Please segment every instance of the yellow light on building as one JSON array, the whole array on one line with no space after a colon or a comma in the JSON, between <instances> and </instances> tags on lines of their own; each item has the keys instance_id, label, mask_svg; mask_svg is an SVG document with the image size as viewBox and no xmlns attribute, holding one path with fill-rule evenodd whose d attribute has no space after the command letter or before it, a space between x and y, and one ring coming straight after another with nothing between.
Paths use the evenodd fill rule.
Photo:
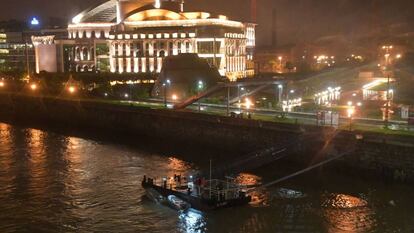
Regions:
<instances>
[{"instance_id":1,"label":"yellow light on building","mask_svg":"<svg viewBox=\"0 0 414 233\"><path fill-rule=\"evenodd\" d=\"M6 84L2 81L0 81L0 88L4 87L5 85Z\"/></svg>"},{"instance_id":2,"label":"yellow light on building","mask_svg":"<svg viewBox=\"0 0 414 233\"><path fill-rule=\"evenodd\" d=\"M172 98L173 100L177 100L178 98L178 96L174 94L173 93Z\"/></svg>"},{"instance_id":3,"label":"yellow light on building","mask_svg":"<svg viewBox=\"0 0 414 233\"><path fill-rule=\"evenodd\" d=\"M37 85L35 84L31 84L30 87L30 89L34 91L35 90L37 89Z\"/></svg>"},{"instance_id":4,"label":"yellow light on building","mask_svg":"<svg viewBox=\"0 0 414 233\"><path fill-rule=\"evenodd\" d=\"M355 111L353 108L348 108L347 111L348 116L350 119L353 115Z\"/></svg>"}]
</instances>

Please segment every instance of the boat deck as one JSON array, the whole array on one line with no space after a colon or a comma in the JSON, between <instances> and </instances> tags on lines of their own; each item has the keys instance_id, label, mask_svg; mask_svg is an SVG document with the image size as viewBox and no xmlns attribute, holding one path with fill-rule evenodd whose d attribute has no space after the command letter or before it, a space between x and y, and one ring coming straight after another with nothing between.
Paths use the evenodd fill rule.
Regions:
<instances>
[{"instance_id":1,"label":"boat deck","mask_svg":"<svg viewBox=\"0 0 414 233\"><path fill-rule=\"evenodd\" d=\"M187 202L191 205L192 208L200 210L208 210L227 207L243 205L247 204L251 201L251 197L244 194L246 193L242 191L242 187L234 183L220 180L215 180L207 181L201 185L196 185L192 181L184 183L171 180L169 181L165 179L159 184L151 179L144 179L141 185L145 188L152 188L166 198L170 195L174 195Z\"/></svg>"}]
</instances>

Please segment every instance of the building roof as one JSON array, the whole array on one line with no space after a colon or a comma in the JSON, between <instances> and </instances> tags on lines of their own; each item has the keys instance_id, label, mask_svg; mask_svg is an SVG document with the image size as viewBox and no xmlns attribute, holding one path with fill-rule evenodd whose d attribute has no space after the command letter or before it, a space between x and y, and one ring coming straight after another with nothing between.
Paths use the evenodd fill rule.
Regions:
<instances>
[{"instance_id":1,"label":"building roof","mask_svg":"<svg viewBox=\"0 0 414 233\"><path fill-rule=\"evenodd\" d=\"M188 25L196 24L211 25L221 25L233 27L243 27L242 23L228 20L226 16L220 15L215 15L205 12L180 12L180 1L162 0L161 7L157 8L154 4L155 0L110 0L101 4L100 4L87 9L73 18L70 27L84 26L89 27L96 24L106 24L109 26L121 23L124 23L136 27L141 27L140 23L147 22L142 26L160 26L156 22L165 21L170 21L172 22L165 22L172 25L169 26L175 26L183 24ZM194 20L198 20L195 24ZM157 25L151 25L155 23Z\"/></svg>"}]
</instances>

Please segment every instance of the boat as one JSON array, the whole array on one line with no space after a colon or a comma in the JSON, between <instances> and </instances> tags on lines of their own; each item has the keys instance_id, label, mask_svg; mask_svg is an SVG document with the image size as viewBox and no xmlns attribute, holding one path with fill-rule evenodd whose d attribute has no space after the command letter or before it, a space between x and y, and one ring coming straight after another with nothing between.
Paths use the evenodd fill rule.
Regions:
<instances>
[{"instance_id":1,"label":"boat","mask_svg":"<svg viewBox=\"0 0 414 233\"><path fill-rule=\"evenodd\" d=\"M142 181L142 187L147 190L154 190L165 199L169 201L172 206L179 206L179 210L188 207L181 202L187 203L189 208L190 207L200 211L213 210L221 208L240 206L245 205L251 202L251 196L246 194L245 187L236 183L234 179L228 178L224 180L215 179L205 180L201 177L197 178L192 178L191 176L187 179L183 179L179 176L174 176L174 178L164 178L157 182L157 180L152 178L148 178L145 175Z\"/></svg>"},{"instance_id":2,"label":"boat","mask_svg":"<svg viewBox=\"0 0 414 233\"><path fill-rule=\"evenodd\" d=\"M190 204L182 200L176 196L174 195L169 195L167 198L169 205L173 208L179 211L184 211L188 210L191 206Z\"/></svg>"}]
</instances>

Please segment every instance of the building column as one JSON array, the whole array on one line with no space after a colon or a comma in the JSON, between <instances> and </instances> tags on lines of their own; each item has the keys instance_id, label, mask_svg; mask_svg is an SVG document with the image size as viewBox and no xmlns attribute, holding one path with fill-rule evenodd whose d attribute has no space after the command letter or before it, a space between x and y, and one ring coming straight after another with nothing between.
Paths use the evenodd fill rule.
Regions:
<instances>
[{"instance_id":1,"label":"building column","mask_svg":"<svg viewBox=\"0 0 414 233\"><path fill-rule=\"evenodd\" d=\"M186 53L186 43L187 42L183 41L181 43L181 53Z\"/></svg>"},{"instance_id":2,"label":"building column","mask_svg":"<svg viewBox=\"0 0 414 233\"><path fill-rule=\"evenodd\" d=\"M117 72L116 71L116 61L115 57L116 49L116 45L115 43L111 43L110 48L110 71L113 73Z\"/></svg>"},{"instance_id":3,"label":"building column","mask_svg":"<svg viewBox=\"0 0 414 233\"><path fill-rule=\"evenodd\" d=\"M154 56L154 43L152 42L147 43L149 44L149 55L150 57Z\"/></svg>"},{"instance_id":4,"label":"building column","mask_svg":"<svg viewBox=\"0 0 414 233\"><path fill-rule=\"evenodd\" d=\"M127 73L131 73L132 72L132 68L131 53L131 45L129 42L125 44L126 49L125 54L126 52L126 71Z\"/></svg>"},{"instance_id":5,"label":"building column","mask_svg":"<svg viewBox=\"0 0 414 233\"><path fill-rule=\"evenodd\" d=\"M175 42L173 42L173 54L171 55L178 55L178 44L175 40Z\"/></svg>"},{"instance_id":6,"label":"building column","mask_svg":"<svg viewBox=\"0 0 414 233\"><path fill-rule=\"evenodd\" d=\"M123 50L123 44L122 42L118 44L118 71L119 73L123 73L124 71L124 62L123 53L124 55Z\"/></svg>"},{"instance_id":7,"label":"building column","mask_svg":"<svg viewBox=\"0 0 414 233\"><path fill-rule=\"evenodd\" d=\"M152 57L150 59L149 57L149 62L150 68L149 66L150 71L149 69L150 72L154 72L155 62L154 60L156 59Z\"/></svg>"},{"instance_id":8,"label":"building column","mask_svg":"<svg viewBox=\"0 0 414 233\"><path fill-rule=\"evenodd\" d=\"M138 57L134 57L134 72L137 73L139 72L139 58Z\"/></svg>"},{"instance_id":9,"label":"building column","mask_svg":"<svg viewBox=\"0 0 414 233\"><path fill-rule=\"evenodd\" d=\"M146 57L142 57L144 58L141 58L141 65L142 69L141 69L143 73L147 72L146 67Z\"/></svg>"},{"instance_id":10,"label":"building column","mask_svg":"<svg viewBox=\"0 0 414 233\"><path fill-rule=\"evenodd\" d=\"M158 62L157 67L157 73L160 73L162 68L162 64L163 58L157 58L157 64Z\"/></svg>"}]
</instances>

